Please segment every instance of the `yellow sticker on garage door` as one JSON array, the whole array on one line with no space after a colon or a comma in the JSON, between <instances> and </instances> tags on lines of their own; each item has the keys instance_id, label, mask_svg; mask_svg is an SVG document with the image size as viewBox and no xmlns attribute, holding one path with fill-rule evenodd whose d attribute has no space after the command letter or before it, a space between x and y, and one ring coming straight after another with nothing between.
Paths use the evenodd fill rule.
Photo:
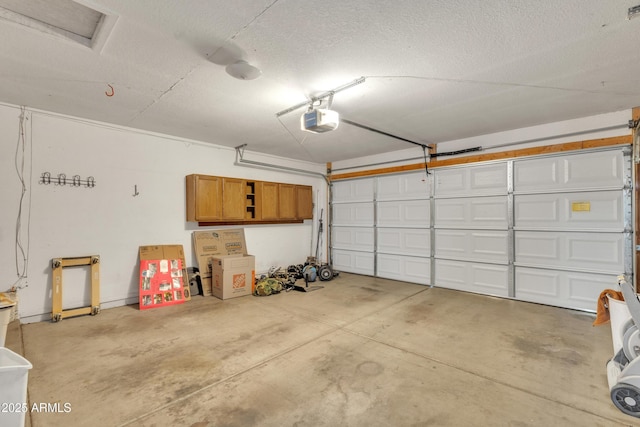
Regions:
<instances>
[{"instance_id":1,"label":"yellow sticker on garage door","mask_svg":"<svg viewBox=\"0 0 640 427\"><path fill-rule=\"evenodd\" d=\"M579 202L572 202L572 211L575 212L586 212L590 211L590 202L586 202L583 201Z\"/></svg>"}]
</instances>

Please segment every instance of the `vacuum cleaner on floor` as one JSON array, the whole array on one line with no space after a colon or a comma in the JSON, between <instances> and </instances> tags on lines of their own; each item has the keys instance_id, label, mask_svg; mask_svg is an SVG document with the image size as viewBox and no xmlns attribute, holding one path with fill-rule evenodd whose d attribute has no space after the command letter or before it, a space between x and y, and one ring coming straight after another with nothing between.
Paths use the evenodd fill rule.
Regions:
<instances>
[{"instance_id":1,"label":"vacuum cleaner on floor","mask_svg":"<svg viewBox=\"0 0 640 427\"><path fill-rule=\"evenodd\" d=\"M625 414L640 418L640 332L639 328L640 322L640 300L631 285L626 280L622 275L618 277L618 283L625 301L620 301L609 298L609 311L611 318L612 338L614 350L614 357L607 364L607 376L611 399L615 406Z\"/></svg>"}]
</instances>

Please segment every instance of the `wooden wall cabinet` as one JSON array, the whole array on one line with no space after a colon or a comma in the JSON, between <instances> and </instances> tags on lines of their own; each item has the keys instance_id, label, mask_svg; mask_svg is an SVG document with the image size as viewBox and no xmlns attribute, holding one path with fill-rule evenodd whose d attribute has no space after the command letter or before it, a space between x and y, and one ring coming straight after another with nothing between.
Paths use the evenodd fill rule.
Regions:
<instances>
[{"instance_id":1,"label":"wooden wall cabinet","mask_svg":"<svg viewBox=\"0 0 640 427\"><path fill-rule=\"evenodd\" d=\"M313 219L313 191L311 186L306 186L296 185L295 189L296 193L296 199L297 207L296 205L297 218L302 219Z\"/></svg>"},{"instance_id":2,"label":"wooden wall cabinet","mask_svg":"<svg viewBox=\"0 0 640 427\"><path fill-rule=\"evenodd\" d=\"M297 219L297 205L296 196L295 185L289 184L278 184L279 188L279 219L290 220Z\"/></svg>"},{"instance_id":3,"label":"wooden wall cabinet","mask_svg":"<svg viewBox=\"0 0 640 427\"><path fill-rule=\"evenodd\" d=\"M203 175L194 174L186 176L187 221L194 221L204 225L240 224L261 223L294 223L313 218L313 208L312 187L299 185Z\"/></svg>"},{"instance_id":4,"label":"wooden wall cabinet","mask_svg":"<svg viewBox=\"0 0 640 427\"><path fill-rule=\"evenodd\" d=\"M245 220L245 199L246 201L245 181L240 179L228 178L222 178L222 219L227 220Z\"/></svg>"},{"instance_id":5,"label":"wooden wall cabinet","mask_svg":"<svg viewBox=\"0 0 640 427\"><path fill-rule=\"evenodd\" d=\"M222 219L222 178L214 176L198 175L190 175L186 177L186 197L187 203L186 207L187 217L187 221L217 221Z\"/></svg>"},{"instance_id":6,"label":"wooden wall cabinet","mask_svg":"<svg viewBox=\"0 0 640 427\"><path fill-rule=\"evenodd\" d=\"M259 182L258 186L260 190L258 194L259 207L260 206L258 219L265 220L279 220L279 188L278 183L268 182Z\"/></svg>"}]
</instances>

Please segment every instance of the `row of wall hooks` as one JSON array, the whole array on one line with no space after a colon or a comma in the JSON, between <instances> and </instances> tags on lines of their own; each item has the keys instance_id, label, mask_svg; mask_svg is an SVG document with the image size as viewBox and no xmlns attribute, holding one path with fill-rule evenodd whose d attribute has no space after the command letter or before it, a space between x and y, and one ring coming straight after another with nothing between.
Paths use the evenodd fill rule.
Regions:
<instances>
[{"instance_id":1,"label":"row of wall hooks","mask_svg":"<svg viewBox=\"0 0 640 427\"><path fill-rule=\"evenodd\" d=\"M92 176L87 177L86 179L82 179L79 175L74 175L69 178L63 173L58 174L56 177L52 177L51 172L43 172L38 183L47 185L51 184L63 186L68 185L72 187L79 187L83 186L87 188L91 188L95 187L95 178Z\"/></svg>"}]
</instances>

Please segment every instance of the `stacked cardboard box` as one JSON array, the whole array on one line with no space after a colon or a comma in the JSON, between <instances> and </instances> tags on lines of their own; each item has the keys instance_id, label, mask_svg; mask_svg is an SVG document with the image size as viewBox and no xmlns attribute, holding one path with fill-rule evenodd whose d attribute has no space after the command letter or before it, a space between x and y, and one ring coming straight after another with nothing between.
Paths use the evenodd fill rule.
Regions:
<instances>
[{"instance_id":1,"label":"stacked cardboard box","mask_svg":"<svg viewBox=\"0 0 640 427\"><path fill-rule=\"evenodd\" d=\"M193 243L199 267L204 295L212 295L222 299L228 299L252 294L255 277L255 257L247 253L244 229L230 229L199 231L193 232Z\"/></svg>"}]
</instances>

